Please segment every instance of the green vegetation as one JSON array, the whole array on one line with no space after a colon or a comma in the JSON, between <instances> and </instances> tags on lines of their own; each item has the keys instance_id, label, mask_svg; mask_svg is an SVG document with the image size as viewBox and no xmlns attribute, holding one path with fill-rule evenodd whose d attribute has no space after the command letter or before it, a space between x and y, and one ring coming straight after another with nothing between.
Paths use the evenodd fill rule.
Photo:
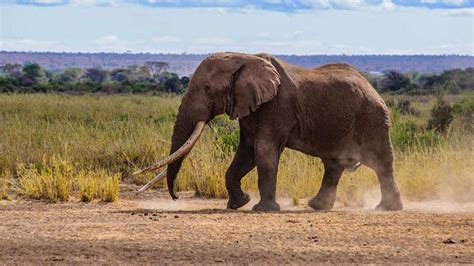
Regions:
<instances>
[{"instance_id":1,"label":"green vegetation","mask_svg":"<svg viewBox=\"0 0 474 266\"><path fill-rule=\"evenodd\" d=\"M31 198L44 199L54 202L77 198L85 202L93 200L113 201L117 198L120 173L147 166L169 154L170 140L180 96L159 96L120 95L102 96L92 95L72 96L61 94L0 94L0 173L4 173L0 186L0 195L7 195L6 190ZM404 197L410 199L448 197L453 200L473 200L474 179L472 175L474 171L472 117L474 106L474 94L438 97L430 96L385 96L386 100L392 107L392 128L391 135L395 151L395 172ZM196 190L197 195L212 197L226 197L224 174L231 161L238 142L238 124L223 115L213 120L184 163L177 184L179 190ZM320 185L323 172L321 160L286 149L281 158L277 188L279 195L291 197L295 203L301 198L314 196ZM379 186L373 170L363 167L354 173L345 173L338 191L339 200L348 204L362 204L366 194ZM445 105L452 107L453 122L447 124L445 132L428 128L429 120L438 115L435 111L441 98ZM242 180L246 190L254 193L258 192L256 170ZM142 184L152 178L153 173L135 178L127 178L119 182ZM166 184L162 182L156 186L163 188Z\"/></svg>"},{"instance_id":2,"label":"green vegetation","mask_svg":"<svg viewBox=\"0 0 474 266\"><path fill-rule=\"evenodd\" d=\"M88 68L83 70L76 67L68 68L59 72L52 72L44 69L36 63L23 65L17 64L6 64L0 68L0 92L7 93L36 93L59 92L75 94L94 93L110 94L115 93L151 94L172 93L180 93L184 92L189 82L189 78L185 76L181 77L174 73L167 72L168 64L163 62L156 62L152 61L146 63L142 66L133 65L126 68L117 68L110 71L99 68Z\"/></svg>"},{"instance_id":3,"label":"green vegetation","mask_svg":"<svg viewBox=\"0 0 474 266\"><path fill-rule=\"evenodd\" d=\"M440 90L452 94L460 94L460 93L474 90L474 68L466 68L465 70L457 69L447 70L439 74L413 72L403 73L393 70L385 71L383 75L378 75L366 74L366 76L372 85L380 92L387 92L393 94L421 95L438 94Z\"/></svg>"}]
</instances>

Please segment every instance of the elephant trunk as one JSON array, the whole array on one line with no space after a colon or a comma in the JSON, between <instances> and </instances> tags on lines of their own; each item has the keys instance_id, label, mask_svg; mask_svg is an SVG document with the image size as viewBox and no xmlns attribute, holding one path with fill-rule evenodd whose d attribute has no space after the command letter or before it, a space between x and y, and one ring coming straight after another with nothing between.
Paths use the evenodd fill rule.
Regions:
<instances>
[{"instance_id":1,"label":"elephant trunk","mask_svg":"<svg viewBox=\"0 0 474 266\"><path fill-rule=\"evenodd\" d=\"M167 170L163 171L138 191L138 193L142 192L150 187L159 180L165 176L167 177L168 190L173 199L179 198L174 189L175 180L180 169L184 158L189 153L203 131L207 121L211 120L211 112L212 110L207 103L206 99L196 100L196 97L190 91L184 96L180 106L176 122L173 129L172 142L170 151L170 155L166 158L146 168L137 171L132 174L136 175L157 170L167 165Z\"/></svg>"},{"instance_id":2,"label":"elephant trunk","mask_svg":"<svg viewBox=\"0 0 474 266\"><path fill-rule=\"evenodd\" d=\"M200 130L200 132L196 132L199 136L206 122L200 121L192 121L194 120L189 118L182 111L178 115L173 131L171 148L170 150L170 154L174 153L184 145L189 142L193 134L196 130ZM168 189L170 194L173 199L177 199L178 197L175 191L175 181L178 173L181 167L183 159L186 157L187 153L191 150L192 145L187 152L183 156L176 160L168 164L167 173L167 179ZM202 127L202 129L198 128Z\"/></svg>"}]
</instances>

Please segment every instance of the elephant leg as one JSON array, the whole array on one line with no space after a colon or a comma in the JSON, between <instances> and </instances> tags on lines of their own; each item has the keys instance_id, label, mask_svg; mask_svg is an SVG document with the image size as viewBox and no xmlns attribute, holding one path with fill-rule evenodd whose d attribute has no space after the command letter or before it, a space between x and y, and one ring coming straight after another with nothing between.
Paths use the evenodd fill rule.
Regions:
<instances>
[{"instance_id":1,"label":"elephant leg","mask_svg":"<svg viewBox=\"0 0 474 266\"><path fill-rule=\"evenodd\" d=\"M394 178L393 171L392 163L390 159L390 162L386 162L380 166L375 169L378 179L380 183L381 191L381 195L382 197L380 202L376 208L378 210L395 211L403 209L403 203L402 203L399 190Z\"/></svg>"},{"instance_id":2,"label":"elephant leg","mask_svg":"<svg viewBox=\"0 0 474 266\"><path fill-rule=\"evenodd\" d=\"M394 179L393 172L391 171L382 171L377 173L381 188L381 193L382 197L381 202L377 205L376 209L379 210L392 211L403 210L403 204L401 200L400 193L396 183Z\"/></svg>"},{"instance_id":3,"label":"elephant leg","mask_svg":"<svg viewBox=\"0 0 474 266\"><path fill-rule=\"evenodd\" d=\"M333 208L336 198L337 185L341 177L344 170L344 167L337 162L337 160L323 160L324 167L325 171L320 189L317 195L307 203L310 207L316 210L329 210Z\"/></svg>"},{"instance_id":4,"label":"elephant leg","mask_svg":"<svg viewBox=\"0 0 474 266\"><path fill-rule=\"evenodd\" d=\"M255 147L256 162L258 174L258 185L261 199L258 204L254 205L252 210L257 211L279 211L280 207L276 200L276 182L279 159L282 150L270 139L267 138L260 141L257 141Z\"/></svg>"},{"instance_id":5,"label":"elephant leg","mask_svg":"<svg viewBox=\"0 0 474 266\"><path fill-rule=\"evenodd\" d=\"M392 149L388 137L382 142L386 145L376 146L372 150L367 152L366 158L363 159L363 163L375 171L377 175L380 185L382 199L375 209L380 210L394 211L403 209L403 203L402 203L399 190L394 178L393 171L393 158Z\"/></svg>"},{"instance_id":6,"label":"elephant leg","mask_svg":"<svg viewBox=\"0 0 474 266\"><path fill-rule=\"evenodd\" d=\"M227 206L228 209L236 209L241 207L246 204L250 201L250 196L242 191L241 186L241 179L250 171L255 167L255 161L254 150L253 146L246 145L241 141L231 164L226 173L226 186L229 196L229 200Z\"/></svg>"}]
</instances>

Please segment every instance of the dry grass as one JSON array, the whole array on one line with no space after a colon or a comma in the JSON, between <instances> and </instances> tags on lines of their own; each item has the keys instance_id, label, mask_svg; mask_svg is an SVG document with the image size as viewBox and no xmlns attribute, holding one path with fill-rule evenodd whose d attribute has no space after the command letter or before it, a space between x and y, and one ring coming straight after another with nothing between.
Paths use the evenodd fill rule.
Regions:
<instances>
[{"instance_id":1,"label":"dry grass","mask_svg":"<svg viewBox=\"0 0 474 266\"><path fill-rule=\"evenodd\" d=\"M90 171L78 170L73 164L66 160L54 156L49 160L44 159L41 166L29 165L20 164L17 169L17 173L20 178L20 194L28 198L46 200L50 202L68 201L72 193L77 191L81 201L88 202L95 199L99 199L104 202L112 202L118 199L120 174L109 175L105 170Z\"/></svg>"},{"instance_id":2,"label":"dry grass","mask_svg":"<svg viewBox=\"0 0 474 266\"><path fill-rule=\"evenodd\" d=\"M35 199L45 199L52 202L65 201L69 200L72 185L73 173L73 166L65 160L57 159L59 158L53 156L51 160L43 159L42 165L38 167L31 165L25 166L23 163L18 166L17 172L21 179L20 184L22 191L21 193L25 196Z\"/></svg>"},{"instance_id":3,"label":"dry grass","mask_svg":"<svg viewBox=\"0 0 474 266\"><path fill-rule=\"evenodd\" d=\"M6 178L10 175L9 173L5 173L0 175L0 200L7 200L9 199L8 190L8 178Z\"/></svg>"},{"instance_id":4,"label":"dry grass","mask_svg":"<svg viewBox=\"0 0 474 266\"><path fill-rule=\"evenodd\" d=\"M71 96L34 94L36 95L0 95L0 173L10 171L9 182L14 182L13 176L20 176L21 194L34 198L47 198L52 201L68 200L71 194L77 193L82 201L100 200L113 202L118 196L119 172L130 171L150 164L168 154L175 115L180 97L120 96ZM394 129L392 133L396 152L395 173L404 197L413 200L444 197L455 200L474 200L474 186L473 135L453 129L447 137L420 130L426 123L426 116L433 101L425 98L412 105L420 111L417 115L400 115L394 112ZM226 197L224 174L232 159L237 133L226 130L237 125L223 116L214 121L214 130L207 129L185 162L177 183L179 190L196 190L198 195L213 197ZM277 188L279 196L290 196L295 204L301 199L314 196L320 186L323 170L320 160L291 150L285 150L280 161ZM338 200L348 205L362 205L367 194L378 188L378 181L372 170L362 167L357 172L344 174L338 189ZM256 171L254 170L241 181L244 189L254 193L258 192ZM130 181L139 184L147 182L154 174L148 174ZM164 181L157 186L165 186Z\"/></svg>"}]
</instances>

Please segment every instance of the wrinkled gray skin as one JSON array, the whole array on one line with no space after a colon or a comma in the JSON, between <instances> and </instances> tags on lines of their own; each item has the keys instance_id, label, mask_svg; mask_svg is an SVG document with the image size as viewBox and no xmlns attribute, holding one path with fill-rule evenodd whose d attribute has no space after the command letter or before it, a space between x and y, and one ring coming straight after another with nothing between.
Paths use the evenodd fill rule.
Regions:
<instances>
[{"instance_id":1,"label":"wrinkled gray skin","mask_svg":"<svg viewBox=\"0 0 474 266\"><path fill-rule=\"evenodd\" d=\"M325 169L322 184L318 194L309 202L309 206L316 210L330 210L335 202L337 185L344 170L357 168L360 163L372 168L377 174L381 188L382 198L377 208L384 210L399 210L403 208L399 191L394 179L392 164L393 159L391 142L389 136L389 112L381 97L356 69L346 64L332 64L312 69L301 68L287 63L267 54L216 53L205 59L198 67L191 80L188 91L182 99L172 138L171 153L177 150L189 137L198 121L208 122L218 115L226 113L233 119L238 118L240 127L240 142L234 158L226 174L226 186L229 195L228 208L236 209L248 203L251 197L241 190L241 180L252 168L257 167L260 202L252 208L257 211L279 211L280 207L275 198L277 173L280 155L285 147L321 158ZM173 199L177 198L174 188L174 183L182 162L182 158L169 165L167 179L169 191Z\"/></svg>"}]
</instances>

